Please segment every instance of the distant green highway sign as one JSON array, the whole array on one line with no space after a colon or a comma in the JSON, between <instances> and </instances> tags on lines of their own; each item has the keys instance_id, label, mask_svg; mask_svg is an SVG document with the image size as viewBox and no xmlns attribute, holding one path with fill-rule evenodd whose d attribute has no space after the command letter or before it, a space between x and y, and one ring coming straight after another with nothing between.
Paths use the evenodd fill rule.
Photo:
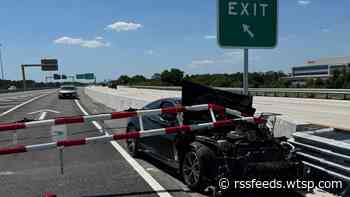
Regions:
<instances>
[{"instance_id":1,"label":"distant green highway sign","mask_svg":"<svg viewBox=\"0 0 350 197\"><path fill-rule=\"evenodd\" d=\"M95 79L95 77L94 73L86 73L84 74L78 74L76 75L76 79L82 79L91 80Z\"/></svg>"},{"instance_id":2,"label":"distant green highway sign","mask_svg":"<svg viewBox=\"0 0 350 197\"><path fill-rule=\"evenodd\" d=\"M85 74L77 74L76 77L76 79L85 79Z\"/></svg>"},{"instance_id":3,"label":"distant green highway sign","mask_svg":"<svg viewBox=\"0 0 350 197\"><path fill-rule=\"evenodd\" d=\"M85 75L85 79L86 79L90 80L95 79L94 73L86 73Z\"/></svg>"},{"instance_id":4,"label":"distant green highway sign","mask_svg":"<svg viewBox=\"0 0 350 197\"><path fill-rule=\"evenodd\" d=\"M218 0L218 42L220 46L225 47L248 48L272 48L276 46L277 42L277 30L278 4L277 0Z\"/></svg>"}]
</instances>

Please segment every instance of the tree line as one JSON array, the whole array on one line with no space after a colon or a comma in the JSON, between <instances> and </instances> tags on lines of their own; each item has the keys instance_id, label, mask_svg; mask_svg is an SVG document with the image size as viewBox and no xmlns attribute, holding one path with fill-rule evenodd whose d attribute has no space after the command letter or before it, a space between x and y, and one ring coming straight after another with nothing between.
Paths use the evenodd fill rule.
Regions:
<instances>
[{"instance_id":1,"label":"tree line","mask_svg":"<svg viewBox=\"0 0 350 197\"><path fill-rule=\"evenodd\" d=\"M239 72L230 74L203 74L185 75L184 71L172 67L171 69L162 71L161 73L155 73L149 78L142 75L133 75L135 76L122 75L117 79L110 82L109 86L115 87L118 85L134 85L157 86L180 86L183 80L187 80L210 86L221 87L242 87L243 74ZM307 79L304 84L296 84L287 78L288 75L282 71L255 72L249 73L249 87L252 88L335 88L333 89L342 88L350 88L350 71L345 69L343 70L333 70L333 76L326 80L317 78L317 79Z\"/></svg>"}]
</instances>

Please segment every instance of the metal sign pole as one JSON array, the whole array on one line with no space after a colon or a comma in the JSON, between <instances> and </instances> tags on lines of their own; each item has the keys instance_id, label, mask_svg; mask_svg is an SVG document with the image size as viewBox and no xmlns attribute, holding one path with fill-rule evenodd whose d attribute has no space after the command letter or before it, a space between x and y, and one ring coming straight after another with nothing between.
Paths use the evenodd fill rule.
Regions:
<instances>
[{"instance_id":1,"label":"metal sign pole","mask_svg":"<svg viewBox=\"0 0 350 197\"><path fill-rule=\"evenodd\" d=\"M1 79L4 80L5 80L4 75L3 61L2 56L2 44L0 44L0 59L1 73Z\"/></svg>"},{"instance_id":2,"label":"metal sign pole","mask_svg":"<svg viewBox=\"0 0 350 197\"><path fill-rule=\"evenodd\" d=\"M248 95L249 94L248 87L248 64L249 66L248 62L249 58L248 60L248 49L244 49L244 66L243 81L243 93L244 95Z\"/></svg>"},{"instance_id":3,"label":"metal sign pole","mask_svg":"<svg viewBox=\"0 0 350 197\"><path fill-rule=\"evenodd\" d=\"M21 65L22 74L23 86L23 90L26 90L26 84L25 69L25 65Z\"/></svg>"},{"instance_id":4,"label":"metal sign pole","mask_svg":"<svg viewBox=\"0 0 350 197\"><path fill-rule=\"evenodd\" d=\"M65 174L64 173L64 169L63 156L63 147L62 147L57 148L59 149L60 164L61 175Z\"/></svg>"}]
</instances>

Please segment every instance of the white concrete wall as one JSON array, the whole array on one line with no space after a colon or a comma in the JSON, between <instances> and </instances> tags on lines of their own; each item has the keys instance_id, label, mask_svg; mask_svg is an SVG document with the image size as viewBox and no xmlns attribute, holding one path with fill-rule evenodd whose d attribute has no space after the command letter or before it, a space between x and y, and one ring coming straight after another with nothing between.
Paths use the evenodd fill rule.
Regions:
<instances>
[{"instance_id":1,"label":"white concrete wall","mask_svg":"<svg viewBox=\"0 0 350 197\"><path fill-rule=\"evenodd\" d=\"M118 87L118 89L113 89L105 87L96 86L93 86L85 88L85 93L95 101L103 104L117 111L121 111L129 108L130 107L135 108L139 108L143 107L147 103L161 98L172 97L180 97L182 92L176 91L156 90L146 89L142 89L123 87ZM298 130L298 126L308 124L303 121L294 120L285 115L278 117L277 118L274 135L277 137L285 136L290 137L292 133ZM263 112L259 108L259 106L256 106L258 111ZM275 111L269 110L267 112L273 112Z\"/></svg>"},{"instance_id":2,"label":"white concrete wall","mask_svg":"<svg viewBox=\"0 0 350 197\"><path fill-rule=\"evenodd\" d=\"M135 108L139 108L143 107L146 103L150 101L149 99L140 97L133 97L127 93L129 91L117 90L105 87L93 86L91 86L84 89L86 95L88 95L93 101L104 104L104 105L117 111L120 111L128 109L130 107Z\"/></svg>"}]
</instances>

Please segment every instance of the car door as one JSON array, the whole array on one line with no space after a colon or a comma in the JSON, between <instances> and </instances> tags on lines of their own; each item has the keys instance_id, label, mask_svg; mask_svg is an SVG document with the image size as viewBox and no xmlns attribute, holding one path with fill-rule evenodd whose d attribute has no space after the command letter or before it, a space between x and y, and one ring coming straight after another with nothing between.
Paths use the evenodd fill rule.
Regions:
<instances>
[{"instance_id":1,"label":"car door","mask_svg":"<svg viewBox=\"0 0 350 197\"><path fill-rule=\"evenodd\" d=\"M176 160L177 154L175 154L175 149L176 151L175 144L175 140L177 135L178 134L175 133L171 134L163 135L159 136L159 144L157 152L168 160ZM159 124L162 128L178 126L177 115L178 114L170 113L163 113L159 115ZM175 107L176 104L171 100L163 100L160 106L162 108L166 108Z\"/></svg>"},{"instance_id":2,"label":"car door","mask_svg":"<svg viewBox=\"0 0 350 197\"><path fill-rule=\"evenodd\" d=\"M158 154L157 152L158 146L157 146L160 139L159 140L159 136L153 136L149 137L139 138L142 140L140 141L144 147L146 152L150 152L154 154ZM159 117L160 116L155 114L153 115L145 115L142 117L144 130L148 130L161 128ZM161 100L157 100L147 105L142 109L146 110L159 109L162 102Z\"/></svg>"}]
</instances>

